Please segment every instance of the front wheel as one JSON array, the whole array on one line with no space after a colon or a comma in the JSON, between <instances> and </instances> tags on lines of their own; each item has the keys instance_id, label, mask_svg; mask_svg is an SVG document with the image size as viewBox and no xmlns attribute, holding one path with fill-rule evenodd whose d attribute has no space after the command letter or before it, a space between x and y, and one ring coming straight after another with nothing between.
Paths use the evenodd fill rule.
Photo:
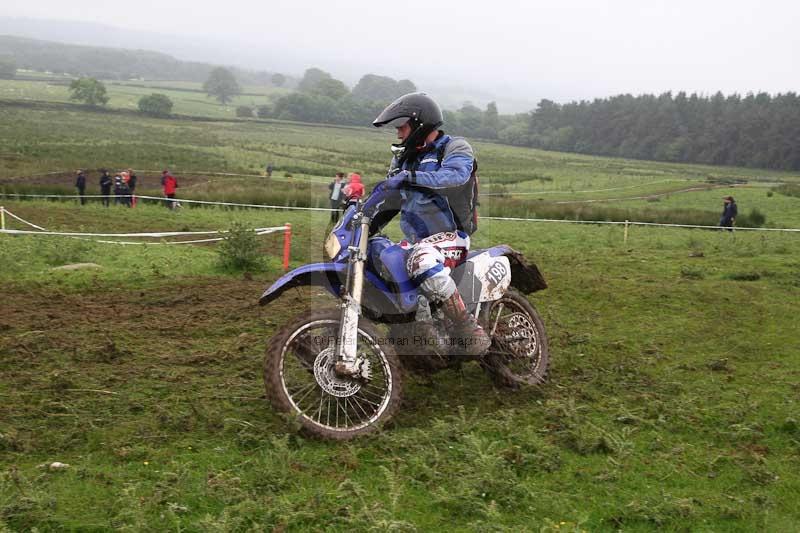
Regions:
<instances>
[{"instance_id":1,"label":"front wheel","mask_svg":"<svg viewBox=\"0 0 800 533\"><path fill-rule=\"evenodd\" d=\"M374 324L363 318L359 319L357 353L363 372L357 377L343 377L334 372L335 348L341 315L340 310L317 311L298 318L283 327L270 339L264 361L264 375L267 397L276 410L295 416L304 431L312 435L327 439L346 440L372 432L390 420L399 408L402 395L403 379L400 363L390 346L380 343L381 336Z\"/></svg>"},{"instance_id":2,"label":"front wheel","mask_svg":"<svg viewBox=\"0 0 800 533\"><path fill-rule=\"evenodd\" d=\"M524 385L537 385L545 382L549 364L549 355L548 342L543 322L538 313L525 296L512 289L497 300L492 302L481 312L482 324L487 333L491 336L492 342L489 352L483 357L482 365L492 376L497 384L514 388Z\"/></svg>"}]
</instances>

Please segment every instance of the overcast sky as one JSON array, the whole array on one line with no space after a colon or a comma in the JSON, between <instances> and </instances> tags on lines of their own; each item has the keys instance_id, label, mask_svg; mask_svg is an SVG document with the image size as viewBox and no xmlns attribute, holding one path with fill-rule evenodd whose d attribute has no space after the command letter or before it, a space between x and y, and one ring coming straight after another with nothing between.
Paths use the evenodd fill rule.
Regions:
<instances>
[{"instance_id":1,"label":"overcast sky","mask_svg":"<svg viewBox=\"0 0 800 533\"><path fill-rule=\"evenodd\" d=\"M192 38L201 47L213 47L231 56L230 62L300 75L305 67L318 66L351 84L367 72L412 79L420 87L459 87L504 98L535 102L544 97L560 101L608 96L613 94L673 91L741 93L763 91L772 92L800 91L800 1L636 0L462 1L382 2L375 0L281 0L205 2L194 0L135 0L123 2L104 0L31 0L24 2L4 2L0 15L89 21ZM133 47L148 48L141 41ZM92 36L102 45L102 36Z\"/></svg>"}]
</instances>

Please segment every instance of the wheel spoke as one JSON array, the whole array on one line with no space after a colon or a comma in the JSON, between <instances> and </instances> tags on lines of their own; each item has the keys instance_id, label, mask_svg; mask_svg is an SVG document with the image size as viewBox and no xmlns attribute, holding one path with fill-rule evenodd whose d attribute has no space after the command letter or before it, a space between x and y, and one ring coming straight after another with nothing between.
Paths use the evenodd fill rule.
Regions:
<instances>
[{"instance_id":1,"label":"wheel spoke","mask_svg":"<svg viewBox=\"0 0 800 533\"><path fill-rule=\"evenodd\" d=\"M374 402L370 400L363 396L358 395L361 393L358 393L352 397L356 397L375 407L379 407L380 404Z\"/></svg>"},{"instance_id":2,"label":"wheel spoke","mask_svg":"<svg viewBox=\"0 0 800 533\"><path fill-rule=\"evenodd\" d=\"M361 411L368 420L370 416L364 409L358 401L358 396L355 395L350 397L350 398L353 402Z\"/></svg>"},{"instance_id":3,"label":"wheel spoke","mask_svg":"<svg viewBox=\"0 0 800 533\"><path fill-rule=\"evenodd\" d=\"M325 394L324 390L320 389L321 394L318 414L317 421L321 423L322 411Z\"/></svg>"},{"instance_id":4,"label":"wheel spoke","mask_svg":"<svg viewBox=\"0 0 800 533\"><path fill-rule=\"evenodd\" d=\"M312 382L305 388L309 389L304 393L302 397L298 398L295 402L298 406L314 391L317 386L317 382Z\"/></svg>"}]
</instances>

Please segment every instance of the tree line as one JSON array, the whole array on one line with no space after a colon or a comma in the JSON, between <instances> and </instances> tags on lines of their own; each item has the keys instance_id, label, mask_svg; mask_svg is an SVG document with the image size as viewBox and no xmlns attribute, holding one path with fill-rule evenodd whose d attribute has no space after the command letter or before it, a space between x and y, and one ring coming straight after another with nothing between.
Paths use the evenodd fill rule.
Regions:
<instances>
[{"instance_id":1,"label":"tree line","mask_svg":"<svg viewBox=\"0 0 800 533\"><path fill-rule=\"evenodd\" d=\"M261 118L275 118L285 120L347 125L368 125L389 102L404 94L418 90L411 80L396 80L389 77L372 74L365 74L351 90L341 81L332 77L330 73L315 67L307 69L297 86L297 91L276 98L269 104L265 104L252 109L247 106L240 106L237 110L237 116L251 116L255 114Z\"/></svg>"},{"instance_id":2,"label":"tree line","mask_svg":"<svg viewBox=\"0 0 800 533\"><path fill-rule=\"evenodd\" d=\"M515 144L553 150L641 159L792 170L800 170L800 99L795 92L773 95L765 93L726 96L719 92L710 96L667 92L660 95L624 95L560 105L549 100L541 100L534 111L518 119L514 137L505 139Z\"/></svg>"},{"instance_id":3,"label":"tree line","mask_svg":"<svg viewBox=\"0 0 800 533\"><path fill-rule=\"evenodd\" d=\"M121 49L98 46L73 45L13 36L0 36L0 48L3 52L2 56L13 61L15 69L24 69L45 72L63 73L74 76L110 80L146 79L155 80L174 80L202 82L206 80L215 66L207 63L179 60L164 53L142 50ZM278 86L292 85L292 80L283 74L278 73L231 68L230 69L241 83L250 84L266 84ZM4 65L8 60L0 60L0 66Z\"/></svg>"}]
</instances>

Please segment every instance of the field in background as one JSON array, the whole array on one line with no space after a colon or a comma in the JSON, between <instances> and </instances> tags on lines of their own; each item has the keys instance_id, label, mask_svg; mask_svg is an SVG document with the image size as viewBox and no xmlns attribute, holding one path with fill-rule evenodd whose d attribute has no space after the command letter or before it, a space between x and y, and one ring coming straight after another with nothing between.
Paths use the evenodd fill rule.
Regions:
<instances>
[{"instance_id":1,"label":"field in background","mask_svg":"<svg viewBox=\"0 0 800 533\"><path fill-rule=\"evenodd\" d=\"M235 118L236 107L240 105L256 106L268 104L271 97L284 94L285 90L278 88L242 86L242 94L237 96L227 105L222 105L213 98L208 97L202 89L202 83L187 82L131 81L123 82L105 81L109 98L106 108L133 111L138 111L138 102L141 97L155 93L166 94L174 102L173 114L218 118ZM47 79L47 81L21 80L0 80L0 99L65 103L70 102L69 78L63 80Z\"/></svg>"},{"instance_id":2,"label":"field in background","mask_svg":"<svg viewBox=\"0 0 800 533\"><path fill-rule=\"evenodd\" d=\"M328 529L609 531L624 530L793 531L800 520L796 494L800 493L800 343L796 332L800 286L800 234L632 227L625 243L621 226L485 221L473 240L475 247L508 242L540 266L551 287L532 298L549 330L553 363L550 381L542 388L511 393L494 389L477 365L411 382L405 404L394 424L377 436L344 445L305 440L271 410L263 396L260 365L266 340L292 315L335 303L316 289L289 292L271 307L260 308L256 299L280 273L281 235L262 236L266 270L243 273L220 268L215 245L123 246L54 237L0 237L0 530L106 529L219 531ZM273 122L166 120L32 104L0 107L0 191L72 193L72 168L90 168L89 193L96 193L97 168L140 168L140 192L159 193L158 170L168 166L180 179L179 197L326 207L327 184L334 171L359 171L373 184L385 171L392 136L388 132ZM663 221L692 216L715 223L724 193L736 196L744 214L756 207L767 216L767 225L800 227L800 197L782 194L798 187L799 175L755 170L655 163L554 153L475 142L482 174L482 214L654 217ZM293 223L293 265L319 260L328 214L315 212L186 207L174 212L144 201L135 209L1 198L8 210L50 230L115 232L225 230L235 221L251 228ZM60 272L53 267L76 262L97 262L99 269ZM212 172L260 174L268 161L276 167L273 178L216 175ZM62 471L48 468L54 460L71 465ZM65 173L28 178L51 170ZM25 227L7 217L10 228Z\"/></svg>"},{"instance_id":3,"label":"field in background","mask_svg":"<svg viewBox=\"0 0 800 533\"><path fill-rule=\"evenodd\" d=\"M69 108L41 109L10 106L0 109L0 140L5 148L0 155L0 192L73 193L71 168L90 168L89 192L96 191L97 168L137 168L142 179L139 191L159 194L159 169L169 168L183 181L179 196L196 199L320 207L328 207L326 183L336 171L359 171L371 185L384 176L393 132L362 128L343 128L271 121L238 121L166 120ZM752 225L748 220L754 207L765 215L768 227L792 225L797 220L790 207L797 199L777 193L769 197L770 190L784 182L798 184L798 174L737 168L635 161L560 153L474 142L481 169L481 210L484 215L661 222L715 225L721 208L721 196L746 191L740 206L739 225ZM269 162L275 169L271 182L255 177L217 176L215 172L261 175ZM25 179L8 179L57 170L68 171L62 175Z\"/></svg>"}]
</instances>

